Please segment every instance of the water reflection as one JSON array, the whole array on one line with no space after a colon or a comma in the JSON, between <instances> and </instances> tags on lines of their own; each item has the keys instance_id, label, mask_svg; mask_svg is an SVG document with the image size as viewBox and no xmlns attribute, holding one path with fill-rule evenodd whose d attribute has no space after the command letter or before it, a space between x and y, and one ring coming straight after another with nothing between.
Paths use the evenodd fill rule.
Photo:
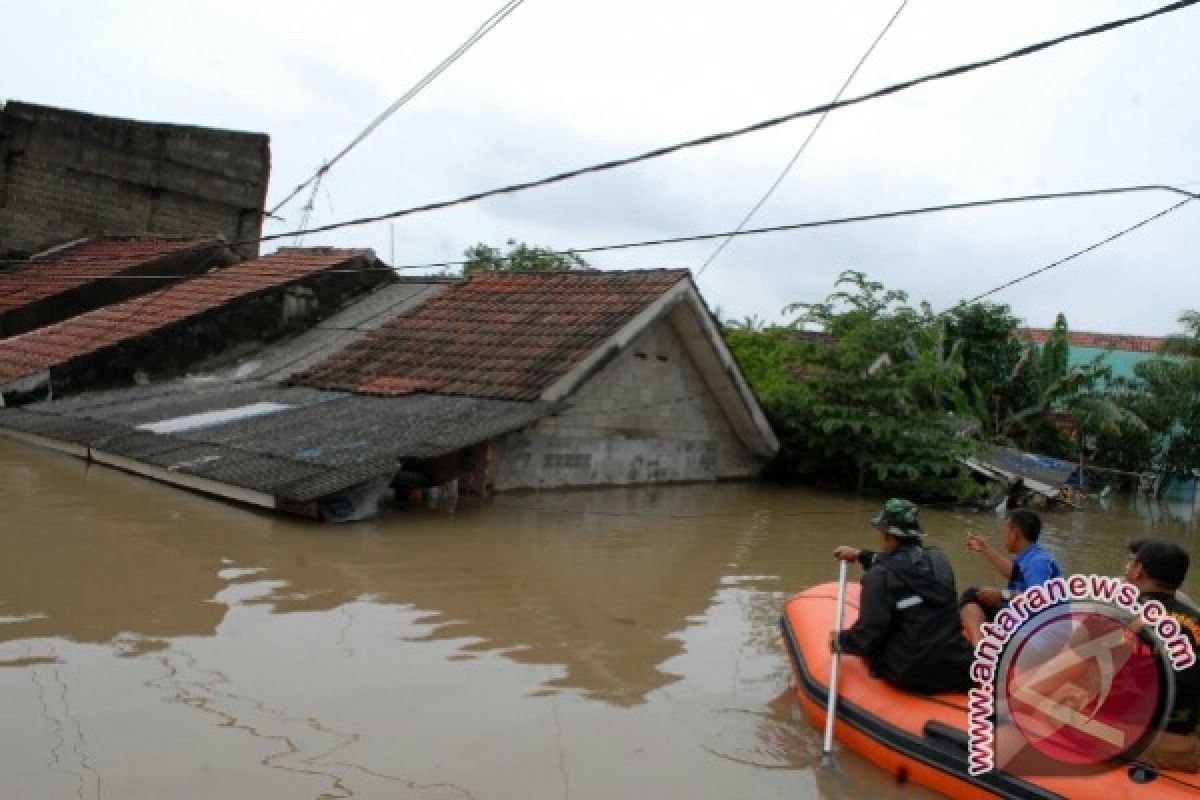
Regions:
<instances>
[{"instance_id":1,"label":"water reflection","mask_svg":"<svg viewBox=\"0 0 1200 800\"><path fill-rule=\"evenodd\" d=\"M10 725L0 726L0 769L16 777L10 797L92 796L147 797L596 797L688 794L695 797L919 796L845 753L834 773L819 768L819 740L787 693L788 673L777 632L779 609L792 592L836 575L829 551L841 542L870 546L875 537L866 524L876 503L811 492L736 485L509 496L446 513L427 510L334 529L242 509L0 440L0 504L6 557L0 565L0 685ZM1192 545L1196 516L1140 498L1114 498L1081 514L1048 515L1044 541L1071 571L1115 572L1124 561L1124 541L1151 531ZM990 567L962 546L966 530L999 531L996 515L928 510L924 518L931 542L947 549L963 584L996 581Z\"/></svg>"}]
</instances>

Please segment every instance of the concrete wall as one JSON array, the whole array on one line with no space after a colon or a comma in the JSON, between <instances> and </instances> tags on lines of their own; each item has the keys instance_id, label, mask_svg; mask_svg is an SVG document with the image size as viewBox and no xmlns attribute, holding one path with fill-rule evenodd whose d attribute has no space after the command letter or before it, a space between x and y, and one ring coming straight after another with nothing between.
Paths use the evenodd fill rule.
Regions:
<instances>
[{"instance_id":1,"label":"concrete wall","mask_svg":"<svg viewBox=\"0 0 1200 800\"><path fill-rule=\"evenodd\" d=\"M27 255L69 240L100 233L223 234L229 243L259 237L270 166L269 140L266 135L111 118L12 101L0 111L0 255ZM258 245L238 248L247 258L257 255Z\"/></svg>"},{"instance_id":2,"label":"concrete wall","mask_svg":"<svg viewBox=\"0 0 1200 800\"><path fill-rule=\"evenodd\" d=\"M570 408L539 423L535 428L505 436L494 484L496 490L692 481L751 477L761 466L734 433L668 319L658 321L566 400Z\"/></svg>"}]
</instances>

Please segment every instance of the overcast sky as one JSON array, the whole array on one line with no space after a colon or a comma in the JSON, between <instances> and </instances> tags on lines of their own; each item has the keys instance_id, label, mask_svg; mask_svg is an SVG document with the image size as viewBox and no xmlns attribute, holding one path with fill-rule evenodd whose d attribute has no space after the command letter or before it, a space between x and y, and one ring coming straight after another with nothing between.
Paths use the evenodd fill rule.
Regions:
<instances>
[{"instance_id":1,"label":"overcast sky","mask_svg":"<svg viewBox=\"0 0 1200 800\"><path fill-rule=\"evenodd\" d=\"M333 169L318 198L310 224L318 225L454 197L650 149L829 101L901 1L824 2L667 0L526 0L506 20ZM476 29L504 0L425 2L14 2L2 4L7 35L0 96L118 116L269 133L273 160L269 205L282 198ZM1022 59L832 114L781 187L751 224L762 226L1007 195L1148 183L1173 183L1200 192L1200 6ZM1178 201L1169 194L1056 201L740 238L698 280L706 299L726 316L777 319L787 303L822 299L841 270L856 268L939 309L1078 250ZM517 240L560 249L731 230L776 177L809 131L812 119L700 149L506 198L306 238L304 243L367 246L400 264L457 259L472 243ZM1200 307L1199 201L1112 244L994 296L1033 326L1048 326L1062 309L1074 329L1149 334L1170 333L1181 310ZM1131 0L1009 0L1002 2L911 0L849 89L850 95L1166 4ZM716 246L705 242L597 255L589 260L599 268L699 267ZM303 197L285 208L266 232L289 230L301 220Z\"/></svg>"}]
</instances>

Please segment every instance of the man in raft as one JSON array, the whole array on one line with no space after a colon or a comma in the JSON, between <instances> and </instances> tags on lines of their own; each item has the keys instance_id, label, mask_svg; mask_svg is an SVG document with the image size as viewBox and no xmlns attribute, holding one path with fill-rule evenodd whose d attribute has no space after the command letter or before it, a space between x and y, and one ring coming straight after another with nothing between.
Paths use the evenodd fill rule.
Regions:
<instances>
[{"instance_id":1,"label":"man in raft","mask_svg":"<svg viewBox=\"0 0 1200 800\"><path fill-rule=\"evenodd\" d=\"M1142 605L1151 600L1159 601L1191 642L1194 652L1200 653L1200 612L1182 600L1180 589L1191 563L1188 553L1176 543L1160 538L1147 538L1132 542L1129 546L1130 555L1125 568L1125 579L1139 589ZM1196 737L1200 724L1200 661L1183 670L1176 672L1174 700L1165 728L1142 755L1142 759L1159 768L1200 772L1200 740Z\"/></svg>"},{"instance_id":2,"label":"man in raft","mask_svg":"<svg viewBox=\"0 0 1200 800\"><path fill-rule=\"evenodd\" d=\"M981 553L1008 583L1004 590L991 587L970 587L963 593L960 603L962 625L971 644L975 646L981 635L981 627L985 622L994 620L996 615L1015 595L1063 574L1062 569L1052 555L1037 543L1042 529L1041 518L1033 511L1018 509L1008 513L1005 526L1004 547L1011 558L998 551L980 534L972 532L967 535L966 544L970 550Z\"/></svg>"},{"instance_id":3,"label":"man in raft","mask_svg":"<svg viewBox=\"0 0 1200 800\"><path fill-rule=\"evenodd\" d=\"M842 545L833 552L836 558L849 562L858 561L866 571L862 579L859 616L854 626L831 637L831 647L837 651L866 658L873 674L906 691L929 694L951 691L965 691L972 685L968 674L973 653L962 633L952 568L941 550L923 548L917 507L905 499L891 498L871 522L882 538L879 552Z\"/></svg>"}]
</instances>

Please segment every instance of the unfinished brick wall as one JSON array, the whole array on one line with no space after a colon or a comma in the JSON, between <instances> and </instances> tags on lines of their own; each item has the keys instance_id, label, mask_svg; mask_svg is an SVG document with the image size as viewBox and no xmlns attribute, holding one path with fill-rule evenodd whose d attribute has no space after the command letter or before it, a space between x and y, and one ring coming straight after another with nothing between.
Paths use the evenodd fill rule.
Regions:
<instances>
[{"instance_id":1,"label":"unfinished brick wall","mask_svg":"<svg viewBox=\"0 0 1200 800\"><path fill-rule=\"evenodd\" d=\"M88 234L141 232L178 235L222 233L230 243L259 237L270 167L269 137L259 134L119 119L11 101L0 112L0 254L25 255ZM245 257L257 256L257 244L238 248Z\"/></svg>"}]
</instances>

